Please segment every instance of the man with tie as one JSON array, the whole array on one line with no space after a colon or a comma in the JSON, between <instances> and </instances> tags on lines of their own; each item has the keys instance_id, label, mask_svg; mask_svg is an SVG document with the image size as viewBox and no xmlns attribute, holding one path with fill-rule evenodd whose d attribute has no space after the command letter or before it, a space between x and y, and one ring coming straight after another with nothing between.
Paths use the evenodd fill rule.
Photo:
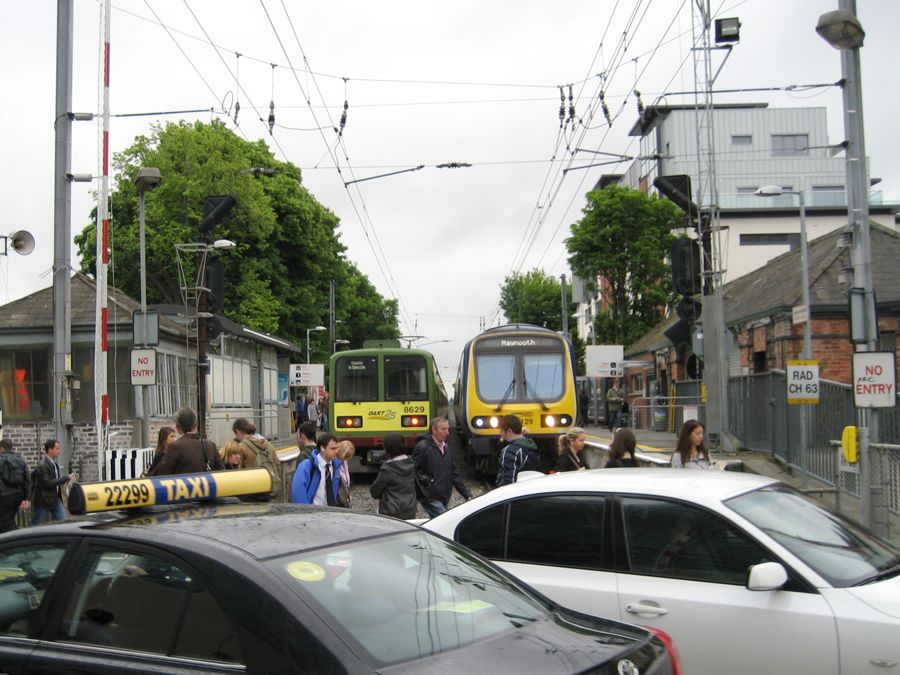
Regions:
<instances>
[{"instance_id":1,"label":"man with tie","mask_svg":"<svg viewBox=\"0 0 900 675\"><path fill-rule=\"evenodd\" d=\"M338 442L334 435L327 433L322 433L316 441L316 447L311 456L300 463L295 471L291 491L291 502L321 506L338 506L337 497L340 480L340 461L337 457L338 451Z\"/></svg>"},{"instance_id":2,"label":"man with tie","mask_svg":"<svg viewBox=\"0 0 900 675\"><path fill-rule=\"evenodd\" d=\"M55 439L48 439L44 444L45 458L41 460L34 472L34 481L32 505L32 525L39 525L50 519L57 521L65 520L65 513L61 497L61 488L70 478L70 474L63 474L57 462L61 452L60 443Z\"/></svg>"}]
</instances>

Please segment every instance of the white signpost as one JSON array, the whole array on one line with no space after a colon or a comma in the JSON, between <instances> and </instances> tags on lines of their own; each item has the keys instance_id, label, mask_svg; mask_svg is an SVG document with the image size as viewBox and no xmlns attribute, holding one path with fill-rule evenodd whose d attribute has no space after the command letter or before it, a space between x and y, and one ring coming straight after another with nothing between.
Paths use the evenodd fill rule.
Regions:
<instances>
[{"instance_id":1,"label":"white signpost","mask_svg":"<svg viewBox=\"0 0 900 675\"><path fill-rule=\"evenodd\" d=\"M130 370L131 376L131 384L135 386L146 385L157 385L157 378L156 380L157 368L156 350L147 348L136 348L131 350L131 366Z\"/></svg>"},{"instance_id":2,"label":"white signpost","mask_svg":"<svg viewBox=\"0 0 900 675\"><path fill-rule=\"evenodd\" d=\"M817 360L789 360L787 367L787 403L792 404L819 404L819 366Z\"/></svg>"},{"instance_id":3,"label":"white signpost","mask_svg":"<svg viewBox=\"0 0 900 675\"><path fill-rule=\"evenodd\" d=\"M294 387L320 387L324 386L324 364L290 364L289 377L289 386Z\"/></svg>"},{"instance_id":4,"label":"white signpost","mask_svg":"<svg viewBox=\"0 0 900 675\"><path fill-rule=\"evenodd\" d=\"M893 407L896 402L896 365L894 352L854 352L853 357L853 367L852 372L854 392L854 405L860 408L867 407Z\"/></svg>"},{"instance_id":5,"label":"white signpost","mask_svg":"<svg viewBox=\"0 0 900 675\"><path fill-rule=\"evenodd\" d=\"M620 345L587 345L586 350L586 375L590 377L624 377L624 347Z\"/></svg>"}]
</instances>

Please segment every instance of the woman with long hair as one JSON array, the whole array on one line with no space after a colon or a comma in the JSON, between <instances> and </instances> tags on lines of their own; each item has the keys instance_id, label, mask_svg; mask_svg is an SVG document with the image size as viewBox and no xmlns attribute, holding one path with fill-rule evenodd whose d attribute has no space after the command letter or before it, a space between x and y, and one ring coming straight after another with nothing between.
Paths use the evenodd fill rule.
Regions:
<instances>
[{"instance_id":1,"label":"woman with long hair","mask_svg":"<svg viewBox=\"0 0 900 675\"><path fill-rule=\"evenodd\" d=\"M711 467L709 452L705 442L705 428L698 420L690 419L683 424L671 462L672 468L695 469L707 469Z\"/></svg>"},{"instance_id":2,"label":"woman with long hair","mask_svg":"<svg viewBox=\"0 0 900 675\"><path fill-rule=\"evenodd\" d=\"M176 430L168 426L164 426L159 429L157 442L154 455L150 465L144 472L144 476L152 475L153 470L157 467L164 457L169 446L177 437Z\"/></svg>"},{"instance_id":3,"label":"woman with long hair","mask_svg":"<svg viewBox=\"0 0 900 675\"><path fill-rule=\"evenodd\" d=\"M619 428L615 433L611 445L610 445L608 458L604 468L638 467L634 454L636 447L636 439L632 430L628 428Z\"/></svg>"},{"instance_id":4,"label":"woman with long hair","mask_svg":"<svg viewBox=\"0 0 900 675\"><path fill-rule=\"evenodd\" d=\"M350 493L350 473L349 462L355 455L355 446L350 440L344 440L339 442L338 447L337 457L340 461L340 478L341 480L337 497L340 506L347 508L351 508Z\"/></svg>"},{"instance_id":5,"label":"woman with long hair","mask_svg":"<svg viewBox=\"0 0 900 675\"><path fill-rule=\"evenodd\" d=\"M242 443L236 440L232 440L224 444L220 451L220 457L224 465L227 470L240 469L247 468L247 453Z\"/></svg>"},{"instance_id":6,"label":"woman with long hair","mask_svg":"<svg viewBox=\"0 0 900 675\"><path fill-rule=\"evenodd\" d=\"M583 470L587 467L582 460L580 455L586 443L586 435L584 429L577 427L572 427L558 438L558 458L556 466L556 472L562 472Z\"/></svg>"}]
</instances>

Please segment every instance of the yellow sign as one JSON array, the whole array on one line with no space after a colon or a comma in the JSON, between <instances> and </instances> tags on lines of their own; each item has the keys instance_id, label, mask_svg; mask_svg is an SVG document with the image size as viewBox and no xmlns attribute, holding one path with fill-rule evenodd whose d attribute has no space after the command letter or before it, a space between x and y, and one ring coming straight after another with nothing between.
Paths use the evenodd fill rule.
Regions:
<instances>
[{"instance_id":1,"label":"yellow sign","mask_svg":"<svg viewBox=\"0 0 900 675\"><path fill-rule=\"evenodd\" d=\"M847 426L843 429L841 442L844 459L850 464L856 464L858 461L857 426Z\"/></svg>"},{"instance_id":2,"label":"yellow sign","mask_svg":"<svg viewBox=\"0 0 900 675\"><path fill-rule=\"evenodd\" d=\"M325 569L315 563L307 561L294 561L287 565L286 570L291 576L301 581L310 582L315 582L323 580L326 575Z\"/></svg>"},{"instance_id":3,"label":"yellow sign","mask_svg":"<svg viewBox=\"0 0 900 675\"><path fill-rule=\"evenodd\" d=\"M792 404L819 404L819 369L818 360L789 360L786 368L787 388L787 403Z\"/></svg>"},{"instance_id":4,"label":"yellow sign","mask_svg":"<svg viewBox=\"0 0 900 675\"><path fill-rule=\"evenodd\" d=\"M271 474L265 469L252 469L160 476L144 479L78 484L73 487L69 495L68 508L73 515L81 515L85 513L159 505L174 504L225 497L269 493L272 488Z\"/></svg>"}]
</instances>

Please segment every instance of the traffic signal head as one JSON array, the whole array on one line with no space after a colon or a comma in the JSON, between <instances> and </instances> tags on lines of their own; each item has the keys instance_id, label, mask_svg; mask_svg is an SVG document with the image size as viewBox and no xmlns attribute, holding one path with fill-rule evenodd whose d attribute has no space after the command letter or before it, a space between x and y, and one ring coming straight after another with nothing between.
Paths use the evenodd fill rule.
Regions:
<instances>
[{"instance_id":1,"label":"traffic signal head","mask_svg":"<svg viewBox=\"0 0 900 675\"><path fill-rule=\"evenodd\" d=\"M689 175L672 175L670 176L658 176L654 179L653 184L660 193L681 208L685 213L688 219L693 222L699 213L699 209L693 202L691 198L691 181Z\"/></svg>"},{"instance_id":2,"label":"traffic signal head","mask_svg":"<svg viewBox=\"0 0 900 675\"><path fill-rule=\"evenodd\" d=\"M198 234L203 235L208 234L216 224L222 220L234 207L237 203L236 198L230 194L225 196L209 196L204 199L203 210L204 218L198 226Z\"/></svg>"},{"instance_id":3,"label":"traffic signal head","mask_svg":"<svg viewBox=\"0 0 900 675\"><path fill-rule=\"evenodd\" d=\"M675 289L679 294L687 296L694 295L700 292L702 288L701 277L701 254L699 245L696 240L685 237L681 237L674 241L671 251L671 263L673 283Z\"/></svg>"}]
</instances>

